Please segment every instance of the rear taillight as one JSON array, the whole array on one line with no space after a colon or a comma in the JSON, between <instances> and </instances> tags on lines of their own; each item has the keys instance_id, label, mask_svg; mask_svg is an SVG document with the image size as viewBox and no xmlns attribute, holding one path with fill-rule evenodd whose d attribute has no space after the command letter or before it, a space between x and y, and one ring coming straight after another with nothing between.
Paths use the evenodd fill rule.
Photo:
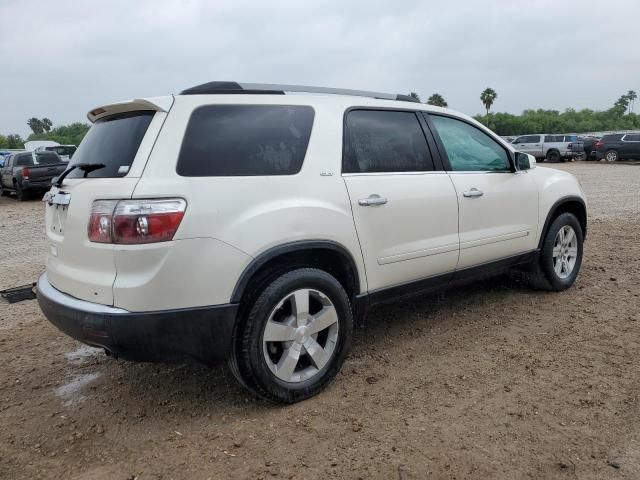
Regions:
<instances>
[{"instance_id":1,"label":"rear taillight","mask_svg":"<svg viewBox=\"0 0 640 480\"><path fill-rule=\"evenodd\" d=\"M27 167L23 167L22 170L22 175L23 179L29 179L29 169Z\"/></svg>"},{"instance_id":2,"label":"rear taillight","mask_svg":"<svg viewBox=\"0 0 640 480\"><path fill-rule=\"evenodd\" d=\"M594 148L598 149L599 148L603 146L605 144L601 141L597 141L594 145Z\"/></svg>"},{"instance_id":3,"label":"rear taillight","mask_svg":"<svg viewBox=\"0 0 640 480\"><path fill-rule=\"evenodd\" d=\"M567 146L568 151L569 150L572 150L573 147L571 143L570 142Z\"/></svg>"},{"instance_id":4,"label":"rear taillight","mask_svg":"<svg viewBox=\"0 0 640 480\"><path fill-rule=\"evenodd\" d=\"M143 200L102 200L93 202L88 228L89 241L100 243L137 244L160 242L172 240L180 224L186 210L186 201L182 199L147 199Z\"/></svg>"}]
</instances>

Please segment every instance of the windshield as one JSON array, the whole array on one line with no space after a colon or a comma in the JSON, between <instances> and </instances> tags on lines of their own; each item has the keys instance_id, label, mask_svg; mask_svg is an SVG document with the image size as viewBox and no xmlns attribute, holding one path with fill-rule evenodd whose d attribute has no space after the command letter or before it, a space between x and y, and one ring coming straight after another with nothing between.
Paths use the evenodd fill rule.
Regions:
<instances>
[{"instance_id":1,"label":"windshield","mask_svg":"<svg viewBox=\"0 0 640 480\"><path fill-rule=\"evenodd\" d=\"M151 111L137 111L109 116L96 121L82 141L68 166L80 163L102 164L106 167L89 172L87 177L100 178L124 177L129 171L139 147L155 112ZM76 169L69 174L67 178L77 178L85 176L85 172Z\"/></svg>"}]
</instances>

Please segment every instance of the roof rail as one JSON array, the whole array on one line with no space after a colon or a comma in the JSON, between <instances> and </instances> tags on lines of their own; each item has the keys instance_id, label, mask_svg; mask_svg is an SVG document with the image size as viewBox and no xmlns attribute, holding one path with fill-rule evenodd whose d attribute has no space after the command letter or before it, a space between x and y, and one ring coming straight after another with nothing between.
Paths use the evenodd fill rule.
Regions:
<instances>
[{"instance_id":1,"label":"roof rail","mask_svg":"<svg viewBox=\"0 0 640 480\"><path fill-rule=\"evenodd\" d=\"M185 95L216 94L285 94L286 92L305 93L314 93L366 97L380 99L402 101L414 102L421 103L416 99L408 95L393 94L355 90L320 87L293 85L271 84L245 83L241 83L226 81L213 81L183 90L180 94Z\"/></svg>"}]
</instances>

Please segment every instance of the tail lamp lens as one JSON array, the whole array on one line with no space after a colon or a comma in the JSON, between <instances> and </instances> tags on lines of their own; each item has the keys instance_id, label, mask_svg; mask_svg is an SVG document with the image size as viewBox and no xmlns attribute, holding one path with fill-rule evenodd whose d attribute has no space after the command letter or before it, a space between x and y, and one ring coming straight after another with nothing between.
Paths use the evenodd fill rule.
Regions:
<instances>
[{"instance_id":1,"label":"tail lamp lens","mask_svg":"<svg viewBox=\"0 0 640 480\"><path fill-rule=\"evenodd\" d=\"M23 167L22 170L22 175L23 179L29 179L29 173L30 173L28 168L27 167Z\"/></svg>"},{"instance_id":2,"label":"tail lamp lens","mask_svg":"<svg viewBox=\"0 0 640 480\"><path fill-rule=\"evenodd\" d=\"M182 199L147 199L143 200L101 201L94 202L89 221L89 238L91 242L124 244L139 244L160 242L172 240L182 220L186 207L186 202Z\"/></svg>"},{"instance_id":3,"label":"tail lamp lens","mask_svg":"<svg viewBox=\"0 0 640 480\"><path fill-rule=\"evenodd\" d=\"M89 220L88 231L89 240L93 242L102 243L112 243L112 218L113 212L118 202L117 200L100 200L93 203Z\"/></svg>"}]
</instances>

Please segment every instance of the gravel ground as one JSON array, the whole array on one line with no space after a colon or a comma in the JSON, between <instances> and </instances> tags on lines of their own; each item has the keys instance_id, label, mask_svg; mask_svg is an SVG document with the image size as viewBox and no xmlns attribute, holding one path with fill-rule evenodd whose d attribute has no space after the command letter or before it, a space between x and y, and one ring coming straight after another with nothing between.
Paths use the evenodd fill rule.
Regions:
<instances>
[{"instance_id":1,"label":"gravel ground","mask_svg":"<svg viewBox=\"0 0 640 480\"><path fill-rule=\"evenodd\" d=\"M639 377L635 362L640 353L639 216L640 166L573 162L557 166L577 174L590 201L590 225L582 271L575 286L566 292L553 294L530 291L519 283L502 278L435 296L388 305L371 312L367 329L359 331L352 353L335 382L325 392L301 404L283 407L256 400L239 388L225 368L136 364L113 360L62 335L42 317L34 300L0 307L0 479L64 478L69 479L345 478L411 479L416 478L549 478L588 479L640 477ZM37 201L22 203L0 197L0 289L33 281L42 270L46 246L42 224L42 205Z\"/></svg>"}]
</instances>

